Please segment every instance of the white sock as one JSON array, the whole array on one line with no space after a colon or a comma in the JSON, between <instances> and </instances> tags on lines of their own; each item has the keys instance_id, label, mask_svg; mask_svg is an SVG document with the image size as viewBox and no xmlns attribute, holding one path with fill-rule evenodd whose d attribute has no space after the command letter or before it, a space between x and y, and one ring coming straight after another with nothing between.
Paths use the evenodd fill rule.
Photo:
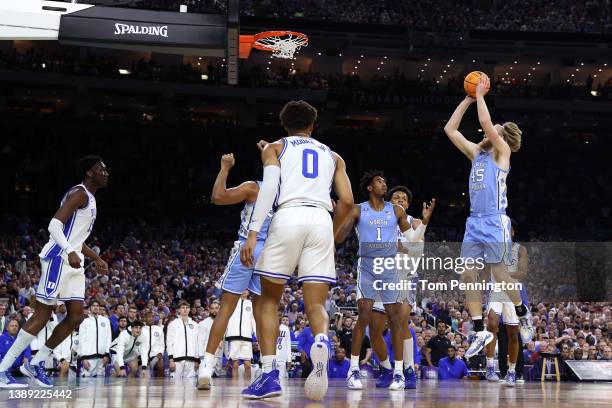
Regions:
<instances>
[{"instance_id":1,"label":"white sock","mask_svg":"<svg viewBox=\"0 0 612 408\"><path fill-rule=\"evenodd\" d=\"M491 358L487 357L487 367L494 367L495 363L494 365L494 358Z\"/></svg>"},{"instance_id":2,"label":"white sock","mask_svg":"<svg viewBox=\"0 0 612 408\"><path fill-rule=\"evenodd\" d=\"M354 369L359 370L359 355L356 356L352 355L351 356L351 360L350 369L351 371Z\"/></svg>"},{"instance_id":3,"label":"white sock","mask_svg":"<svg viewBox=\"0 0 612 408\"><path fill-rule=\"evenodd\" d=\"M403 358L405 368L406 368L410 367L414 369L414 345L413 340L412 338L408 338L403 340Z\"/></svg>"},{"instance_id":4,"label":"white sock","mask_svg":"<svg viewBox=\"0 0 612 408\"><path fill-rule=\"evenodd\" d=\"M515 372L516 363L509 363L509 370L507 371Z\"/></svg>"},{"instance_id":5,"label":"white sock","mask_svg":"<svg viewBox=\"0 0 612 408\"><path fill-rule=\"evenodd\" d=\"M394 374L400 373L401 375L403 372L403 360L395 360L394 365Z\"/></svg>"},{"instance_id":6,"label":"white sock","mask_svg":"<svg viewBox=\"0 0 612 408\"><path fill-rule=\"evenodd\" d=\"M216 360L215 355L207 352L205 352L205 355L203 359L202 364L204 365L203 369L206 374L210 376L211 376L214 370L214 368L216 364Z\"/></svg>"},{"instance_id":7,"label":"white sock","mask_svg":"<svg viewBox=\"0 0 612 408\"><path fill-rule=\"evenodd\" d=\"M42 345L42 346L35 355L30 362L31 365L37 365L47 360L51 354L54 351L45 345Z\"/></svg>"},{"instance_id":8,"label":"white sock","mask_svg":"<svg viewBox=\"0 0 612 408\"><path fill-rule=\"evenodd\" d=\"M325 334L317 334L314 338L315 342L320 342L329 341L329 339L327 335Z\"/></svg>"},{"instance_id":9,"label":"white sock","mask_svg":"<svg viewBox=\"0 0 612 408\"><path fill-rule=\"evenodd\" d=\"M5 355L0 364L0 372L8 371L15 361L27 347L28 347L35 337L35 336L22 329L18 332L17 337L12 345Z\"/></svg>"},{"instance_id":10,"label":"white sock","mask_svg":"<svg viewBox=\"0 0 612 408\"><path fill-rule=\"evenodd\" d=\"M383 368L391 370L391 364L389 359L388 356L385 360L380 362L380 364Z\"/></svg>"},{"instance_id":11,"label":"white sock","mask_svg":"<svg viewBox=\"0 0 612 408\"><path fill-rule=\"evenodd\" d=\"M262 364L263 372L265 373L269 373L275 369L275 355L267 355L262 357Z\"/></svg>"}]
</instances>

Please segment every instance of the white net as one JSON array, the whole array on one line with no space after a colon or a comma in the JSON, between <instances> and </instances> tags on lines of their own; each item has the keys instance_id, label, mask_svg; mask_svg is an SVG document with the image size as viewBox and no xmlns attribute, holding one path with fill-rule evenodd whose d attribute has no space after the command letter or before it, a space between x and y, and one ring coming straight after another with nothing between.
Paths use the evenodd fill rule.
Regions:
<instances>
[{"instance_id":1,"label":"white net","mask_svg":"<svg viewBox=\"0 0 612 408\"><path fill-rule=\"evenodd\" d=\"M308 42L308 37L296 35L288 32L286 35L273 36L259 39L255 43L265 47L271 51L273 57L286 59L290 59L294 57L295 52L299 50L302 46L307 46Z\"/></svg>"}]
</instances>

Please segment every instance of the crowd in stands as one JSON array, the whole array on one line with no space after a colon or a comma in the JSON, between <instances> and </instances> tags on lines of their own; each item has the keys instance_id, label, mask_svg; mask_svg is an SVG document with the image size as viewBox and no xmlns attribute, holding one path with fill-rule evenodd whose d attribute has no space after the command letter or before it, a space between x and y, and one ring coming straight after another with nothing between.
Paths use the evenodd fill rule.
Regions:
<instances>
[{"instance_id":1,"label":"crowd in stands","mask_svg":"<svg viewBox=\"0 0 612 408\"><path fill-rule=\"evenodd\" d=\"M458 96L464 94L462 78L449 77L442 81L434 77L418 75L413 78L397 70L385 75L375 75L367 80L356 73L346 74L324 74L312 71L304 71L281 65L274 66L252 65L241 67L239 80L240 86L256 88L305 89L329 91L332 98L338 98L353 103L373 103L397 105L414 104L416 98L426 95ZM226 69L223 63L216 65L206 63L202 66L189 64L166 65L150 60L141 59L126 66L108 57L90 54L87 58L80 58L68 52L46 53L41 49L32 49L24 53L10 52L0 53L0 69L21 70L43 73L56 73L74 75L170 82L183 82L207 84L224 84L226 80ZM583 81L579 79L561 84L538 84L518 78L502 81L500 77L496 78L494 85L496 95L505 97L509 96L522 98L609 100L612 93L612 77L594 86L593 77L587 76Z\"/></svg>"},{"instance_id":2,"label":"crowd in stands","mask_svg":"<svg viewBox=\"0 0 612 408\"><path fill-rule=\"evenodd\" d=\"M190 316L196 323L208 317L210 305L218 301L220 294L214 283L222 273L230 251L233 234L190 228L163 234L144 225L138 229L110 242L102 242L111 239L94 236L91 240L91 248L102 253L109 266L109 273L100 273L92 263L86 266L86 305L96 301L101 307L101 315L111 318L114 339L131 322L144 319L152 313L152 324L165 328L176 316L179 303L186 300L191 307ZM560 286L563 273L557 273L559 263L541 259L552 255L548 253L543 257L533 256L530 260L530 273L527 279L529 295L537 333L533 341L526 345L523 351L527 367L537 366L541 352L559 353L563 359L612 360L610 345L612 341L612 306L609 302L591 303L569 301L575 297L562 298L544 286ZM38 252L47 239L46 230L24 230L19 235L3 235L0 239L0 299L3 330L14 319L21 325L31 316L35 292L40 274ZM410 320L415 334L421 366L436 366L447 350L432 351L431 337L444 336L457 351L457 357L462 358L467 346L467 336L473 325L463 305L461 292L418 291L418 307ZM326 307L330 316L335 363L331 366L343 373L344 358L350 351L352 327L356 321L356 241L351 239L337 252L338 283L330 292ZM279 304L279 317L287 317L292 336L293 361L291 375L299 375L307 360L306 347L308 331L302 291L295 281L290 281ZM364 369L369 370L378 366L366 339L361 358ZM549 280L546 285L530 277L542 274ZM66 313L60 305L56 311L59 319ZM421 277L431 279L431 272ZM258 350L255 338L254 349ZM22 226L30 223L21 221Z\"/></svg>"},{"instance_id":3,"label":"crowd in stands","mask_svg":"<svg viewBox=\"0 0 612 408\"><path fill-rule=\"evenodd\" d=\"M464 32L471 29L514 31L569 32L612 32L612 10L609 0L589 0L576 2L569 0L556 1L550 0L493 0L482 2L470 0L442 0L434 2L423 0L397 1L389 0L342 0L336 1L314 0L241 0L240 4L242 16L318 20L337 22L362 23L392 25L407 25L415 29L443 32ZM152 0L132 1L132 6L150 9L178 11L179 5L186 4L190 12L222 12L225 8L225 1L207 0L186 0L174 1Z\"/></svg>"}]
</instances>

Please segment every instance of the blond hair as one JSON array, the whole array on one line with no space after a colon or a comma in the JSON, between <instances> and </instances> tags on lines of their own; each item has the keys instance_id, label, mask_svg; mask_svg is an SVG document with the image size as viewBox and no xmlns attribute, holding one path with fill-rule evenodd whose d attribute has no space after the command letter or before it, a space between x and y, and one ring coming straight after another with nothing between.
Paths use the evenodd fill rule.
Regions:
<instances>
[{"instance_id":1,"label":"blond hair","mask_svg":"<svg viewBox=\"0 0 612 408\"><path fill-rule=\"evenodd\" d=\"M507 122L502 125L501 136L508 144L512 152L516 152L520 149L521 145L521 140L522 132L518 126L513 122Z\"/></svg>"}]
</instances>

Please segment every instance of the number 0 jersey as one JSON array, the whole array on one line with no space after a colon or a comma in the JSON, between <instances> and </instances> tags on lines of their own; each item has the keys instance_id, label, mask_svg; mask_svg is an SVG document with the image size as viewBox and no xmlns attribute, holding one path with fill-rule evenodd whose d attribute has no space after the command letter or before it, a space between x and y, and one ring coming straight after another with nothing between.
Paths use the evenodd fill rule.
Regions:
<instances>
[{"instance_id":1,"label":"number 0 jersey","mask_svg":"<svg viewBox=\"0 0 612 408\"><path fill-rule=\"evenodd\" d=\"M63 232L68 242L75 250L79 257L83 260L82 250L82 246L89 236L93 227L96 218L97 210L95 196L82 184L70 188L61 201L60 206L64 204L66 197L70 191L79 188L83 189L86 193L88 197L88 203L84 208L80 208L76 210L64 225ZM39 257L46 260L60 256L67 261L67 255L55 242L51 236L48 243L41 250Z\"/></svg>"},{"instance_id":2,"label":"number 0 jersey","mask_svg":"<svg viewBox=\"0 0 612 408\"><path fill-rule=\"evenodd\" d=\"M283 138L284 145L279 157L281 172L279 189L275 204L278 208L300 206L305 205L323 208L328 211L332 211L330 192L334 177L336 162L335 156L329 147L310 137L291 136Z\"/></svg>"}]
</instances>

